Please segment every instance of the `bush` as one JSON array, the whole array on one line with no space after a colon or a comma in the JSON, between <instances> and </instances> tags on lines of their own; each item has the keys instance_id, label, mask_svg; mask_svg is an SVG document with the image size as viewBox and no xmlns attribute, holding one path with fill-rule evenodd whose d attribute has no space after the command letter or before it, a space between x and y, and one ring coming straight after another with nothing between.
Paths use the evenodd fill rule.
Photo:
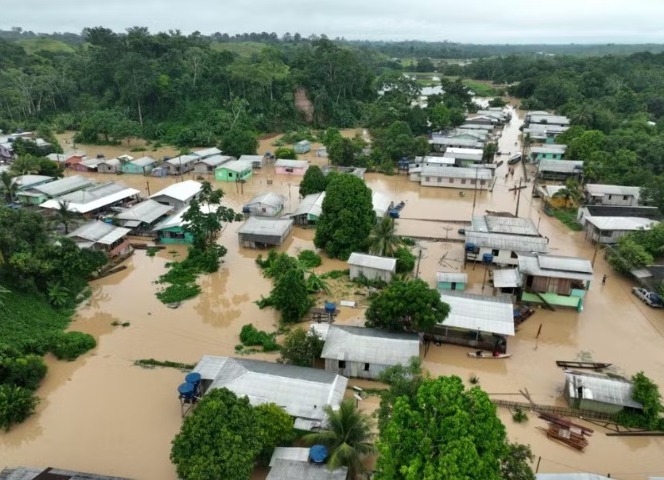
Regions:
<instances>
[{"instance_id":1,"label":"bush","mask_svg":"<svg viewBox=\"0 0 664 480\"><path fill-rule=\"evenodd\" d=\"M301 327L296 327L287 334L284 340L281 350L281 356L278 362L300 366L312 367L315 359L320 357L324 344L324 340L313 332L310 334Z\"/></svg>"},{"instance_id":2,"label":"bush","mask_svg":"<svg viewBox=\"0 0 664 480\"><path fill-rule=\"evenodd\" d=\"M21 387L32 390L37 388L47 372L47 368L41 357L34 355L28 355L24 357L12 358L5 358L0 360L0 384L12 385Z\"/></svg>"},{"instance_id":3,"label":"bush","mask_svg":"<svg viewBox=\"0 0 664 480\"><path fill-rule=\"evenodd\" d=\"M513 413L512 416L514 422L519 423L523 423L527 421L528 421L528 417L524 410L520 408L517 407Z\"/></svg>"},{"instance_id":4,"label":"bush","mask_svg":"<svg viewBox=\"0 0 664 480\"><path fill-rule=\"evenodd\" d=\"M30 390L22 387L10 385L0 385L0 427L7 431L15 424L21 423L31 415L39 401L38 397Z\"/></svg>"},{"instance_id":5,"label":"bush","mask_svg":"<svg viewBox=\"0 0 664 480\"><path fill-rule=\"evenodd\" d=\"M257 330L252 324L245 324L242 328L240 334L240 340L244 346L262 346L264 351L269 352L278 350L279 346L276 342L274 333L270 334L264 331Z\"/></svg>"},{"instance_id":6,"label":"bush","mask_svg":"<svg viewBox=\"0 0 664 480\"><path fill-rule=\"evenodd\" d=\"M396 250L394 255L397 261L396 264L396 273L412 273L413 269L414 269L417 257L407 248L403 247L400 247Z\"/></svg>"},{"instance_id":7,"label":"bush","mask_svg":"<svg viewBox=\"0 0 664 480\"><path fill-rule=\"evenodd\" d=\"M91 335L80 332L65 332L54 335L51 341L51 344L49 349L58 359L71 361L86 352L96 347L96 340Z\"/></svg>"},{"instance_id":8,"label":"bush","mask_svg":"<svg viewBox=\"0 0 664 480\"><path fill-rule=\"evenodd\" d=\"M319 266L322 264L322 260L320 256L311 250L302 250L298 255L298 261L303 268L308 269L314 268Z\"/></svg>"},{"instance_id":9,"label":"bush","mask_svg":"<svg viewBox=\"0 0 664 480\"><path fill-rule=\"evenodd\" d=\"M297 159L297 155L294 149L286 147L281 147L277 148L274 154L276 159Z\"/></svg>"}]
</instances>

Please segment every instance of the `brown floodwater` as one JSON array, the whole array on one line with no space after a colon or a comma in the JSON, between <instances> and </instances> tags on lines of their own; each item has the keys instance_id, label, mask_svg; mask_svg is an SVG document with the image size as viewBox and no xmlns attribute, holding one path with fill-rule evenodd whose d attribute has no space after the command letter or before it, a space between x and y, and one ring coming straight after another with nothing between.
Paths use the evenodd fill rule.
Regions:
<instances>
[{"instance_id":1,"label":"brown floodwater","mask_svg":"<svg viewBox=\"0 0 664 480\"><path fill-rule=\"evenodd\" d=\"M248 322L263 330L274 330L279 317L270 309L260 311L254 302L270 292L271 282L263 278L254 261L259 252L238 247L237 223L226 226L219 241L229 248L220 272L200 278L203 294L175 309L168 309L155 298L157 277L165 271L165 263L187 254L184 247L170 246L152 258L139 250L126 262L128 269L92 283L93 296L79 309L71 328L91 333L99 341L96 349L74 362L61 362L47 357L49 372L38 392L42 400L35 415L7 433L0 433L0 465L52 466L150 480L176 480L175 471L169 460L170 442L182 424L176 390L184 375L173 369L146 369L133 366L135 359L150 358L194 363L204 354L233 355L241 327ZM446 345L430 348L423 362L432 375L457 375L466 380L477 375L481 386L495 397L523 401L517 390L527 388L536 402L562 405L563 372L555 366L555 360L582 358L615 363L614 372L629 375L641 370L664 388L664 312L647 308L630 294L631 283L613 274L600 254L595 261L595 279L586 298L584 312L539 310L521 326L508 347L514 357L503 361L485 361L467 358L467 349ZM478 192L474 203L472 190L459 197L458 190L419 186L404 175L385 176L371 173L365 178L370 187L406 204L397 226L399 233L442 241L419 240L415 252L422 252L418 275L434 286L436 270L462 270L463 243L457 231L475 215L487 210L515 212L517 199L509 190L524 173L519 165L513 178L504 179L507 166L498 168L498 180L492 192ZM515 424L506 410L499 410L511 440L530 444L537 459L541 457L540 472L590 471L628 480L664 474L664 438L607 437L599 426L583 454L550 441L537 427L546 425L532 415L526 424ZM594 249L583 237L543 213L540 201L531 199L530 189L523 190L518 214L531 217L550 240L551 252L592 258ZM225 202L237 209L255 194L269 189L281 193L287 198L286 212L297 207L299 178L276 175L270 167L258 172L240 191L234 186L212 182L226 190ZM98 180L121 182L151 193L180 179L93 175ZM313 230L297 228L282 249L292 254L313 246ZM516 151L520 121L516 116L500 139L501 160ZM468 265L471 292L492 294L488 286L483 287L484 267ZM341 308L339 323L362 324L364 308ZM127 151L126 147L80 147L90 153L102 152L114 157ZM317 272L346 268L344 262L327 259ZM354 291L332 293L331 300L358 299ZM359 403L368 412L378 407L378 398L370 397ZM259 151L274 150L275 137L262 140ZM311 153L305 157L321 165L327 161ZM265 469L255 471L254 480L265 479ZM258 354L253 357L275 360L275 354ZM605 272L610 276L605 286L599 281ZM129 327L113 326L113 321L130 323ZM173 154L165 149L153 155Z\"/></svg>"}]
</instances>

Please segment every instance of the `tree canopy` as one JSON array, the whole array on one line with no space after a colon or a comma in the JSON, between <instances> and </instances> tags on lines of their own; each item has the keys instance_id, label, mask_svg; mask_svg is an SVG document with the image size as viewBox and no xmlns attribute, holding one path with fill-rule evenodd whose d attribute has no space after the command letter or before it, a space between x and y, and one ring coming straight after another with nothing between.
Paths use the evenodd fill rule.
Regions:
<instances>
[{"instance_id":1,"label":"tree canopy","mask_svg":"<svg viewBox=\"0 0 664 480\"><path fill-rule=\"evenodd\" d=\"M303 197L308 195L325 191L327 184L327 179L319 166L315 165L311 165L306 171L300 184L299 189L299 194Z\"/></svg>"}]
</instances>

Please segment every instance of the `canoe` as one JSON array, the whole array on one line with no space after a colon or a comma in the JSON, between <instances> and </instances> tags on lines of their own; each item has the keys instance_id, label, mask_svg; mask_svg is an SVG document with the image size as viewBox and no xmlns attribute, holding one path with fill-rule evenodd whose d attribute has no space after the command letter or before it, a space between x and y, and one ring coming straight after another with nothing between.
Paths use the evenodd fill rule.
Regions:
<instances>
[{"instance_id":1,"label":"canoe","mask_svg":"<svg viewBox=\"0 0 664 480\"><path fill-rule=\"evenodd\" d=\"M505 353L501 353L497 355L493 355L492 353L486 352L468 352L468 356L473 358L486 359L502 359L509 358L513 355L511 354Z\"/></svg>"},{"instance_id":2,"label":"canoe","mask_svg":"<svg viewBox=\"0 0 664 480\"><path fill-rule=\"evenodd\" d=\"M564 368L592 369L597 370L607 368L613 364L609 363L592 362L570 361L556 361L557 366Z\"/></svg>"}]
</instances>

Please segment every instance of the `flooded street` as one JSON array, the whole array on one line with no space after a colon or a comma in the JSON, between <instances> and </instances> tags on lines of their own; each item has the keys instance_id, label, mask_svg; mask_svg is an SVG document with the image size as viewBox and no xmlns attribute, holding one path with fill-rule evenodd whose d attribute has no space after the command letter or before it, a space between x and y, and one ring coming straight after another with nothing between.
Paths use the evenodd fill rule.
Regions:
<instances>
[{"instance_id":1,"label":"flooded street","mask_svg":"<svg viewBox=\"0 0 664 480\"><path fill-rule=\"evenodd\" d=\"M195 364L202 355L233 355L241 326L251 322L259 329L275 331L278 317L272 309L259 310L254 302L271 291L271 281L263 278L254 260L260 252L239 248L237 237L238 222L226 226L219 241L229 248L220 272L199 278L204 293L173 311L156 300L156 278L165 271L165 264L186 254L186 248L169 246L153 258L138 250L127 262L128 269L92 283L93 295L79 310L71 328L93 334L98 340L98 348L74 362L60 362L48 357L49 372L38 393L42 400L35 415L7 433L0 433L0 464L11 466L59 467L148 480L176 480L175 470L169 461L170 442L182 425L176 389L184 374L174 369L145 369L131 365L144 357ZM498 398L524 401L517 390L527 388L536 403L564 405L561 390L564 378L555 361L589 357L614 364L614 372L628 376L642 370L664 389L664 312L648 308L631 294L631 282L614 275L599 253L594 266L594 279L581 313L570 310L537 310L508 342L511 360L485 361L466 357L468 349L449 345L431 346L423 362L432 375L458 375L466 381L475 374L486 391ZM400 234L426 238L460 240L458 229L469 223L472 214L482 214L487 210L516 212L517 196L509 191L524 173L520 164L514 176L505 180L506 164L498 168L496 184L492 192L474 192L421 186L402 175L367 174L366 185L406 205L397 226ZM646 479L648 475L664 475L664 437L607 437L603 428L590 425L596 432L583 454L549 440L536 427L546 425L532 414L524 425L513 422L508 410L498 409L512 440L530 444L537 459L541 457L540 472L591 471L626 480ZM530 182L519 200L519 215L530 217L550 241L551 253L593 258L594 249L583 237L542 212L541 202L530 197ZM271 167L259 171L242 187L212 181L226 192L225 202L237 210L257 193L272 190L286 196L286 213L297 208L299 177L276 175ZM419 277L435 286L435 271L462 270L463 242L422 240L415 246L415 254L422 250ZM145 196L181 179L90 174L100 181L115 181L140 189ZM516 151L520 122L516 116L504 131L500 141L501 160ZM282 250L294 254L305 248L313 249L313 231L296 228ZM491 295L489 286L482 287L484 267L468 265L469 291ZM341 309L340 323L362 324L363 309ZM115 147L81 147L90 154L99 150L112 157L125 152ZM344 269L346 263L327 259L319 270ZM261 141L260 152L274 151L273 138ZM327 160L312 153L302 157L323 165ZM361 406L368 410L377 406L377 399L369 398ZM275 359L277 354L257 354L251 358ZM131 323L128 327L112 326L114 321ZM605 286L599 281L604 273L610 275ZM147 151L133 156L166 154Z\"/></svg>"}]
</instances>

